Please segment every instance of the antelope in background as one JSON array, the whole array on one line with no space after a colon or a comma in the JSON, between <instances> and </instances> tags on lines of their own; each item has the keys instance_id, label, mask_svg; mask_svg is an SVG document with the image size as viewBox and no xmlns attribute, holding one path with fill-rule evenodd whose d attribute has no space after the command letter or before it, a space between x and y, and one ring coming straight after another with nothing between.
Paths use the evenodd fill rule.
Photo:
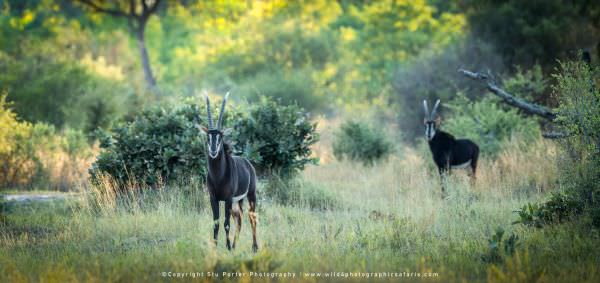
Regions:
<instances>
[{"instance_id":1,"label":"antelope in background","mask_svg":"<svg viewBox=\"0 0 600 283\"><path fill-rule=\"evenodd\" d=\"M210 201L213 215L214 225L214 242L217 243L219 224L219 202L225 202L225 216L224 225L226 236L226 243L229 250L235 247L241 228L243 210L242 209L243 199L247 197L249 204L249 217L252 229L253 243L252 249L255 253L258 249L256 234L257 217L256 210L256 176L255 169L248 160L242 157L232 156L230 145L224 142L224 137L230 135L231 129L222 130L222 123L225 106L229 95L229 91L223 100L217 123L217 128L213 127L213 122L211 113L209 97L205 94L208 118L208 128L202 127L203 132L207 135L207 188L210 195ZM232 212L237 226L232 246L229 238L230 225L230 219Z\"/></svg>"},{"instance_id":2,"label":"antelope in background","mask_svg":"<svg viewBox=\"0 0 600 283\"><path fill-rule=\"evenodd\" d=\"M476 172L479 153L479 147L473 141L466 139L457 139L449 133L439 130L440 122L440 118L436 115L440 102L438 98L431 112L428 111L428 104L426 100L422 101L425 113L424 124L426 128L425 133L434 161L437 166L442 181L445 174L449 174L451 169L471 167L471 178L473 182L476 177ZM442 193L445 193L444 185L442 183Z\"/></svg>"}]
</instances>

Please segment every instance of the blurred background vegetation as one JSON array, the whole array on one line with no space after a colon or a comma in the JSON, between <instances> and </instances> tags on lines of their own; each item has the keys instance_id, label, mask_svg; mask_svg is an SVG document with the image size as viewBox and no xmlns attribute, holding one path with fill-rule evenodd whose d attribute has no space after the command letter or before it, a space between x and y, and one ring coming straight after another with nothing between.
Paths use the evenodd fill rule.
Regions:
<instances>
[{"instance_id":1,"label":"blurred background vegetation","mask_svg":"<svg viewBox=\"0 0 600 283\"><path fill-rule=\"evenodd\" d=\"M85 167L95 160L98 144L106 150L110 135L125 137L125 131L134 138L136 125L157 115L179 121L182 131L191 131L191 122L201 122L201 118L189 116L191 104L200 105L199 92L209 90L214 96L232 90L239 117L247 117L252 108L256 116L266 120L263 111L286 112L261 103L266 96L279 106L292 105L304 113L297 117L289 114L266 132L246 121L232 121L244 138L234 137L239 152L260 160L259 148L267 142L254 139L269 133L277 136L301 117L314 121L319 117L346 121L345 134L329 135L336 140L338 156L357 156L357 149L372 150L352 144L357 135L382 141L377 154L362 158L368 164L392 152L393 143L422 144L422 99L441 99L443 125L458 136L470 137L480 143L485 153L493 157L514 134L535 142L546 123L501 104L477 82L466 79L455 71L459 68L492 72L500 85L512 94L536 103L556 107L560 100L553 89L560 60L577 59L577 51L584 49L596 60L599 51L600 8L591 1L504 1L438 0L326 1L132 1L136 5L131 12L127 1L2 0L0 5L0 87L3 91L2 112L6 130L0 140L5 171L2 182L3 187L35 187L32 177L7 177L15 171L38 172L11 165L18 160L40 169L42 147L60 148L68 157L81 163L70 170L72 175L84 176ZM297 127L304 130L298 142L298 154L290 157L272 156L268 162L301 168L310 158L314 127L308 122ZM32 149L22 149L25 140L32 143ZM99 156L103 161L113 152L105 151ZM164 152L154 156L169 161ZM359 118L363 124L350 123Z\"/></svg>"}]
</instances>

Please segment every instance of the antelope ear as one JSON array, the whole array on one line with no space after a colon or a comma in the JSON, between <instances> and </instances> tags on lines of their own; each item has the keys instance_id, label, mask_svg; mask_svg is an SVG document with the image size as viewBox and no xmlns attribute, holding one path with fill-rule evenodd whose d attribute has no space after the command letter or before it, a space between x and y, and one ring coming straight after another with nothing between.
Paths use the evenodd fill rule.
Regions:
<instances>
[{"instance_id":1,"label":"antelope ear","mask_svg":"<svg viewBox=\"0 0 600 283\"><path fill-rule=\"evenodd\" d=\"M232 131L233 133L233 129L232 128L228 128L224 130L223 133L224 136L228 136L231 135Z\"/></svg>"},{"instance_id":2,"label":"antelope ear","mask_svg":"<svg viewBox=\"0 0 600 283\"><path fill-rule=\"evenodd\" d=\"M427 125L427 120L425 117L423 120L423 124L426 125Z\"/></svg>"},{"instance_id":3,"label":"antelope ear","mask_svg":"<svg viewBox=\"0 0 600 283\"><path fill-rule=\"evenodd\" d=\"M441 123L441 117L439 116L438 115L435 119L435 123L436 127L439 127Z\"/></svg>"}]
</instances>

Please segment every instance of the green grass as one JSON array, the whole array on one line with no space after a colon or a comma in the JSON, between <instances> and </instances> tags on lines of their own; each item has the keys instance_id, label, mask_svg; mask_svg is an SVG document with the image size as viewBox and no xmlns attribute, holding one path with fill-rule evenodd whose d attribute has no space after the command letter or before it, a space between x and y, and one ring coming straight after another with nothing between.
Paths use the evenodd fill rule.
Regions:
<instances>
[{"instance_id":1,"label":"green grass","mask_svg":"<svg viewBox=\"0 0 600 283\"><path fill-rule=\"evenodd\" d=\"M359 164L334 162L307 169L296 183L278 189L294 189L308 193L291 193L284 203L266 197L264 192L276 190L261 184L258 214L259 253L252 254L250 225L245 213L238 249L230 252L225 249L222 223L218 246L212 244L212 219L206 204L206 194L201 187L172 188L154 193L130 196L127 200L114 203L101 201L90 207L87 201L99 198L88 198L24 204L3 203L0 225L0 282L35 281L55 282L78 281L122 282L170 281L174 278L161 277L161 272L217 272L293 272L299 276L304 272L403 272L438 273L436 278L400 278L404 281L448 282L469 281L512 282L597 282L600 278L600 249L600 234L577 221L539 229L511 224L517 217L514 211L528 202L540 201L559 188L553 187L556 171L551 158L539 153L509 153L495 161L483 161L477 185L470 186L465 174L457 173L448 183L448 199L441 200L437 178L420 155L408 150L403 156L366 168ZM514 253L501 252L496 261L483 260L491 248L489 240L499 227L518 238ZM315 277L295 277L303 281L318 281ZM210 277L192 278L186 280L207 281ZM252 278L253 281L270 281L270 278ZM543 162L542 169L529 163ZM389 278L376 281L393 281L399 278ZM355 281L373 281L354 277ZM241 278L224 278L233 281Z\"/></svg>"}]
</instances>

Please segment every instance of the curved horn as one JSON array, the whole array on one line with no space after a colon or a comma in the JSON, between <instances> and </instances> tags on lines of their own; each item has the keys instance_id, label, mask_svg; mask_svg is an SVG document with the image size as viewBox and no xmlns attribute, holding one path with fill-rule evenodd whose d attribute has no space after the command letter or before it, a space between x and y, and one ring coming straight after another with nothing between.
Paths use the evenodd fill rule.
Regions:
<instances>
[{"instance_id":1,"label":"curved horn","mask_svg":"<svg viewBox=\"0 0 600 283\"><path fill-rule=\"evenodd\" d=\"M208 122L208 128L211 129L213 128L213 123L212 116L210 108L210 101L208 96L205 91L204 94L205 97L207 110Z\"/></svg>"},{"instance_id":2,"label":"curved horn","mask_svg":"<svg viewBox=\"0 0 600 283\"><path fill-rule=\"evenodd\" d=\"M426 120L429 117L428 104L426 100L423 100L423 104L425 115Z\"/></svg>"},{"instance_id":3,"label":"curved horn","mask_svg":"<svg viewBox=\"0 0 600 283\"><path fill-rule=\"evenodd\" d=\"M431 117L430 115L431 120L435 119L436 113L440 103L440 99L438 99L435 104L431 113Z\"/></svg>"},{"instance_id":4,"label":"curved horn","mask_svg":"<svg viewBox=\"0 0 600 283\"><path fill-rule=\"evenodd\" d=\"M221 109L219 115L217 127L220 131L222 125L223 115L225 108L226 103L228 99L230 92L227 92L221 106Z\"/></svg>"}]
</instances>

